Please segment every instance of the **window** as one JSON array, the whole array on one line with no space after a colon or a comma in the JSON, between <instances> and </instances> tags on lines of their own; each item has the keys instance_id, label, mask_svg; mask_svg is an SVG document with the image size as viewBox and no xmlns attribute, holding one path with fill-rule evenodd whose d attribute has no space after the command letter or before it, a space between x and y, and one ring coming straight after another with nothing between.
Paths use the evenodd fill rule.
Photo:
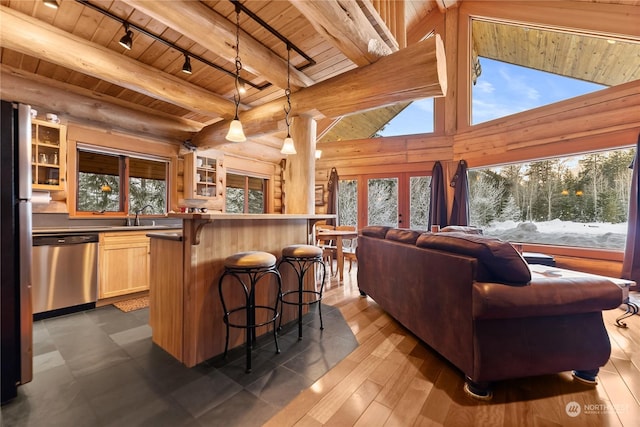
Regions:
<instances>
[{"instance_id":1,"label":"window","mask_svg":"<svg viewBox=\"0 0 640 427\"><path fill-rule=\"evenodd\" d=\"M265 208L266 186L268 180L261 178L248 176L229 173L226 174L226 202L225 211L229 213L265 213Z\"/></svg>"},{"instance_id":2,"label":"window","mask_svg":"<svg viewBox=\"0 0 640 427\"><path fill-rule=\"evenodd\" d=\"M624 250L627 228L627 221L631 176L630 164L635 154L635 149L620 149L571 157L557 158L469 171L470 203L470 223L483 228L485 234L509 241L605 249Z\"/></svg>"},{"instance_id":3,"label":"window","mask_svg":"<svg viewBox=\"0 0 640 427\"><path fill-rule=\"evenodd\" d=\"M409 103L405 108L396 115L377 132L373 137L382 137L406 135L415 134L430 133L434 132L434 98L429 98Z\"/></svg>"},{"instance_id":4,"label":"window","mask_svg":"<svg viewBox=\"0 0 640 427\"><path fill-rule=\"evenodd\" d=\"M168 161L164 160L145 158L119 153L113 153L102 151L94 151L84 147L77 150L78 166L78 185L76 198L77 202L76 211L81 212L112 212L126 214L133 213L145 207L144 214L164 214L167 209L167 175Z\"/></svg>"},{"instance_id":5,"label":"window","mask_svg":"<svg viewBox=\"0 0 640 427\"><path fill-rule=\"evenodd\" d=\"M575 32L554 30L533 25L518 25L481 19L472 19L472 52L470 76L472 83L471 123L476 124L572 98L637 79L639 71L627 62L625 58L637 58L640 53L640 44L630 41L583 34Z\"/></svg>"},{"instance_id":6,"label":"window","mask_svg":"<svg viewBox=\"0 0 640 427\"><path fill-rule=\"evenodd\" d=\"M431 188L431 176L411 176L410 178L410 229L428 230L428 226L430 202Z\"/></svg>"},{"instance_id":7,"label":"window","mask_svg":"<svg viewBox=\"0 0 640 427\"><path fill-rule=\"evenodd\" d=\"M348 179L344 180L340 179L338 187L338 216L339 214L338 223L340 225L348 225L358 227L358 208L357 204L358 198L358 187L357 185L358 181L354 179Z\"/></svg>"},{"instance_id":8,"label":"window","mask_svg":"<svg viewBox=\"0 0 640 427\"><path fill-rule=\"evenodd\" d=\"M430 199L430 189L431 177L417 172L405 172L400 174L374 175L363 175L342 178L339 183L338 206L339 224L360 227L367 225L377 225L396 226L420 230L427 230Z\"/></svg>"}]
</instances>

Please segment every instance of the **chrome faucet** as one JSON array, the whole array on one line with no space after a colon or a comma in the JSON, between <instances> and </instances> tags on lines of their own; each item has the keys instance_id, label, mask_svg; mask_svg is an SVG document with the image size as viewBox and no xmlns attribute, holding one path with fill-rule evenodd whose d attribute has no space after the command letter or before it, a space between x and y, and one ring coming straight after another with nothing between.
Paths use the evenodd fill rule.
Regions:
<instances>
[{"instance_id":1,"label":"chrome faucet","mask_svg":"<svg viewBox=\"0 0 640 427\"><path fill-rule=\"evenodd\" d=\"M148 208L152 208L152 207L149 203L141 208L135 211L135 215L134 224L136 226L140 226L139 214L143 212L144 209Z\"/></svg>"}]
</instances>

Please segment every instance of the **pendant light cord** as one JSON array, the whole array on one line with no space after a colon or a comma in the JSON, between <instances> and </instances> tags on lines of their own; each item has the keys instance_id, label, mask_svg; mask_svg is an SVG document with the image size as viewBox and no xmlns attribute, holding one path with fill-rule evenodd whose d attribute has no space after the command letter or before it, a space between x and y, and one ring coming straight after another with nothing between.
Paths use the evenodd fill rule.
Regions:
<instances>
[{"instance_id":1,"label":"pendant light cord","mask_svg":"<svg viewBox=\"0 0 640 427\"><path fill-rule=\"evenodd\" d=\"M287 104L284 108L285 114L285 121L287 128L287 137L290 138L290 130L289 132L290 122L289 115L291 111L291 104L290 97L291 93L290 86L290 52L291 48L289 44L287 44L287 88L285 89L285 93L287 100Z\"/></svg>"},{"instance_id":2,"label":"pendant light cord","mask_svg":"<svg viewBox=\"0 0 640 427\"><path fill-rule=\"evenodd\" d=\"M241 99L240 98L240 84L239 79L240 73L242 66L241 60L239 54L239 43L240 21L240 8L238 4L236 4L236 43L235 45L236 49L235 68L236 66L235 81L235 85L236 93L234 94L235 112L235 120L238 120L238 112Z\"/></svg>"}]
</instances>

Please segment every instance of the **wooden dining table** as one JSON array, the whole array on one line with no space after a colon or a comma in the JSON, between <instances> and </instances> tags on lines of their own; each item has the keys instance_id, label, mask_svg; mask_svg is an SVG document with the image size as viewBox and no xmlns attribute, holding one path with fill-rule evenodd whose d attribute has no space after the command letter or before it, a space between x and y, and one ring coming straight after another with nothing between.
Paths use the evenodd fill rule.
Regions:
<instances>
[{"instance_id":1,"label":"wooden dining table","mask_svg":"<svg viewBox=\"0 0 640 427\"><path fill-rule=\"evenodd\" d=\"M343 239L350 239L357 238L358 234L356 230L351 231L347 230L338 230L322 229L318 229L316 233L317 237L322 240L335 240L336 246L337 267L339 275L339 282L343 281L344 256L343 255Z\"/></svg>"}]
</instances>

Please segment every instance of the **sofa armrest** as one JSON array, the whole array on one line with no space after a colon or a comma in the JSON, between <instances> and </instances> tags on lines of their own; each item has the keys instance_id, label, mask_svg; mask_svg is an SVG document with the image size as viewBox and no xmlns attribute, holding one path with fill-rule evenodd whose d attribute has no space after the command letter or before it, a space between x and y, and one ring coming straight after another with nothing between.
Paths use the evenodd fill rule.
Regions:
<instances>
[{"instance_id":1,"label":"sofa armrest","mask_svg":"<svg viewBox=\"0 0 640 427\"><path fill-rule=\"evenodd\" d=\"M530 286L522 287L507 286L497 283L475 282L473 288L473 319L521 318L526 317L538 317L593 312L616 308L623 302L623 293L621 288L605 278L589 277L573 278L563 277L559 278L548 279L538 283L532 282Z\"/></svg>"}]
</instances>

